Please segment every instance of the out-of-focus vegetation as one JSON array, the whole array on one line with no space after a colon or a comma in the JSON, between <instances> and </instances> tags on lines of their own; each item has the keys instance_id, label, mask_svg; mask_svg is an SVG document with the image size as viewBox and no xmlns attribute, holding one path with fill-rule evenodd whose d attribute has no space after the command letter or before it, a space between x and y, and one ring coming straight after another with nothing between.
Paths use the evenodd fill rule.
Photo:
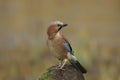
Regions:
<instances>
[{"instance_id":1,"label":"out-of-focus vegetation","mask_svg":"<svg viewBox=\"0 0 120 80\"><path fill-rule=\"evenodd\" d=\"M87 0L32 0L0 0L0 80L33 80L39 77L39 75L43 73L47 68L53 65L58 63L58 61L49 55L46 46L46 41L47 37L46 32L47 27L50 22L56 20L60 20L69 24L69 27L63 28L65 29L61 32L69 39L77 57L81 63L82 64L87 68L88 72L85 76L86 80L120 80L120 1L118 0L91 0L93 1Z\"/></svg>"}]
</instances>

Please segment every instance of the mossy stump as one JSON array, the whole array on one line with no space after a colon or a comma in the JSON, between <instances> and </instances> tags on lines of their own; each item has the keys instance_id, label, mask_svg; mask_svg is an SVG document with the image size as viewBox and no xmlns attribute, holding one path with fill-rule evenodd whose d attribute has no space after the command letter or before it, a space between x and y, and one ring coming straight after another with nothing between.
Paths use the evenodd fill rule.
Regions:
<instances>
[{"instance_id":1,"label":"mossy stump","mask_svg":"<svg viewBox=\"0 0 120 80\"><path fill-rule=\"evenodd\" d=\"M58 68L58 66L59 65L53 66L48 69L47 70L46 72L42 74L38 80L85 80L83 75L82 72L71 65L69 64L68 66L68 64L64 66L64 70L58 70L57 66Z\"/></svg>"}]
</instances>

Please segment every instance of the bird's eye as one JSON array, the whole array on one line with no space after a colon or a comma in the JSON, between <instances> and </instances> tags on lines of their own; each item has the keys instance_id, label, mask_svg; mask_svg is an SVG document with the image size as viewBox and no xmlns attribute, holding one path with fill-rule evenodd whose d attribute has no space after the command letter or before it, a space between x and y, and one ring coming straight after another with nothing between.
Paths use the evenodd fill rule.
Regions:
<instances>
[{"instance_id":1,"label":"bird's eye","mask_svg":"<svg viewBox=\"0 0 120 80\"><path fill-rule=\"evenodd\" d=\"M59 27L62 25L58 24L56 25Z\"/></svg>"}]
</instances>

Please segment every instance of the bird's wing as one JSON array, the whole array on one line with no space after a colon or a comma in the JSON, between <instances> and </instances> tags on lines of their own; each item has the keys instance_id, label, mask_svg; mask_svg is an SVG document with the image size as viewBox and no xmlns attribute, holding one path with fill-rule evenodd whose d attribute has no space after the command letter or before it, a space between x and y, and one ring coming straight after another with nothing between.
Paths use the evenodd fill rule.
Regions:
<instances>
[{"instance_id":1,"label":"bird's wing","mask_svg":"<svg viewBox=\"0 0 120 80\"><path fill-rule=\"evenodd\" d=\"M65 48L66 48L68 52L72 52L72 49L69 43L65 42Z\"/></svg>"},{"instance_id":2,"label":"bird's wing","mask_svg":"<svg viewBox=\"0 0 120 80\"><path fill-rule=\"evenodd\" d=\"M64 45L67 51L71 53L73 56L74 54L72 48L68 40L64 37L63 36L64 40Z\"/></svg>"}]
</instances>

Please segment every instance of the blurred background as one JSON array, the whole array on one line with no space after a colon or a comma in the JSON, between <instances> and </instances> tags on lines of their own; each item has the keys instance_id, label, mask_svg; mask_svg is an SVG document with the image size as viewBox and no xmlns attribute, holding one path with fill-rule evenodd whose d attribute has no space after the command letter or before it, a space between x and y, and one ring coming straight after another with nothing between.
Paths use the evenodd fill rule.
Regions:
<instances>
[{"instance_id":1,"label":"blurred background","mask_svg":"<svg viewBox=\"0 0 120 80\"><path fill-rule=\"evenodd\" d=\"M70 25L62 30L62 32L69 40L77 57L81 63L85 66L89 73L85 74L85 79L88 80L120 80L120 1L118 0L62 0L9 0L0 0L0 80L35 80L48 68L53 65L58 64L59 61L51 56L50 56L46 46L46 42L47 38L46 30L48 26L51 21L59 20Z\"/></svg>"}]
</instances>

